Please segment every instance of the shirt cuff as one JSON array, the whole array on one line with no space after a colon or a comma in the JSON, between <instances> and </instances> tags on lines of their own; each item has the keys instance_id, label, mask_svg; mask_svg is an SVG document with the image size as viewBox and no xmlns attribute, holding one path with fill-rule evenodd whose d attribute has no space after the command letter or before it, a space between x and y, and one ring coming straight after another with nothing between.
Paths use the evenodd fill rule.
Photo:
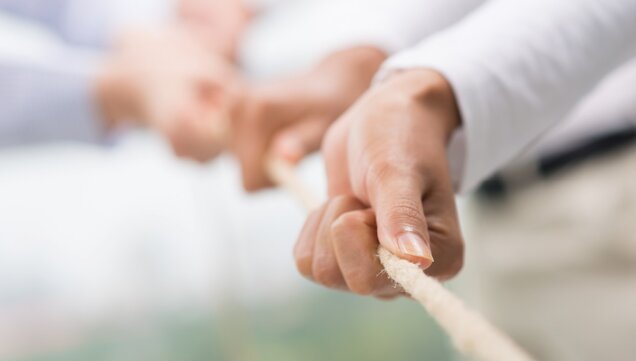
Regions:
<instances>
[{"instance_id":1,"label":"shirt cuff","mask_svg":"<svg viewBox=\"0 0 636 361\"><path fill-rule=\"evenodd\" d=\"M78 54L73 54L72 59L66 57L58 59L54 56L49 57L50 64L45 67L34 67L30 64L22 64L15 67L9 83L13 93L4 98L11 103L6 104L6 122L2 125L7 135L0 137L0 145L7 146L62 141L75 141L108 144L115 140L115 134L106 131L103 120L97 108L94 96L94 79L101 63L97 58L89 60L84 58L79 62ZM63 64L62 59L66 59L69 63Z\"/></svg>"},{"instance_id":2,"label":"shirt cuff","mask_svg":"<svg viewBox=\"0 0 636 361\"><path fill-rule=\"evenodd\" d=\"M153 29L174 19L178 0L112 0L99 2L80 0L72 0L68 6L62 34L65 40L73 44L100 48L110 46L120 32L130 29L143 29L148 28Z\"/></svg>"}]
</instances>

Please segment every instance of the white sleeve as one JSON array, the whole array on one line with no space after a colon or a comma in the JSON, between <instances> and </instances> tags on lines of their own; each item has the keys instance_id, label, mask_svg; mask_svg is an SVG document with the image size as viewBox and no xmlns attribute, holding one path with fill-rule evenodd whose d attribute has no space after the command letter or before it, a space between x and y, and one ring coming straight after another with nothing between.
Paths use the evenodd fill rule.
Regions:
<instances>
[{"instance_id":1,"label":"white sleeve","mask_svg":"<svg viewBox=\"0 0 636 361\"><path fill-rule=\"evenodd\" d=\"M463 164L461 174L454 174L460 181L457 187L462 191L470 190L511 160L559 120L608 73L636 55L636 0L536 0L532 1L492 0L457 25L425 41L415 48L396 55L385 64L378 77L380 79L397 70L417 68L432 68L444 74L453 86L462 113L464 152L450 157L451 164Z\"/></svg>"},{"instance_id":2,"label":"white sleeve","mask_svg":"<svg viewBox=\"0 0 636 361\"><path fill-rule=\"evenodd\" d=\"M0 146L4 146L54 140L69 140L96 141L102 139L102 123L94 107L91 81L101 55L66 47L59 39L44 29L0 12Z\"/></svg>"},{"instance_id":3,"label":"white sleeve","mask_svg":"<svg viewBox=\"0 0 636 361\"><path fill-rule=\"evenodd\" d=\"M263 14L253 24L245 36L240 55L242 64L253 74L284 74L310 67L332 53L355 47L367 46L377 48L390 54L413 45L425 37L453 24L482 4L485 0L308 0L304 1L288 1Z\"/></svg>"},{"instance_id":4,"label":"white sleeve","mask_svg":"<svg viewBox=\"0 0 636 361\"><path fill-rule=\"evenodd\" d=\"M422 39L453 24L482 4L485 0L342 0L338 1L324 1L323 4L332 3L324 10L330 13L321 18L322 24L322 31L326 39L332 39L331 47L347 48L352 46L367 45L378 47L390 54L415 44Z\"/></svg>"},{"instance_id":5,"label":"white sleeve","mask_svg":"<svg viewBox=\"0 0 636 361\"><path fill-rule=\"evenodd\" d=\"M65 5L64 17L61 21L59 30L64 39L78 45L103 46L110 45L114 38L123 30L146 28L153 28L171 21L175 18L177 0L107 0L65 0Z\"/></svg>"},{"instance_id":6,"label":"white sleeve","mask_svg":"<svg viewBox=\"0 0 636 361\"><path fill-rule=\"evenodd\" d=\"M0 9L10 14L42 24L71 44L87 46L103 46L110 43L113 37L123 29L153 26L165 22L174 18L177 0L78 0L0 0Z\"/></svg>"}]
</instances>

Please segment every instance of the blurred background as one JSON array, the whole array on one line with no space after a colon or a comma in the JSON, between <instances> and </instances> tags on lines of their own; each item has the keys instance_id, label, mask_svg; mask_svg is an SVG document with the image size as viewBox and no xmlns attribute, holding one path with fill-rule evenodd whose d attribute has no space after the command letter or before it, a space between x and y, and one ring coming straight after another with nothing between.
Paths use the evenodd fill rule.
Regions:
<instances>
[{"instance_id":1,"label":"blurred background","mask_svg":"<svg viewBox=\"0 0 636 361\"><path fill-rule=\"evenodd\" d=\"M305 217L303 209L285 193L275 190L247 196L241 189L239 169L233 159L225 156L207 165L176 159L167 143L158 135L133 130L117 137L116 141L97 145L71 141L3 147L0 151L0 360L15 361L242 360L266 361L303 360L411 360L425 354L428 359L442 361L450 358L450 347L431 319L409 300L386 302L330 291L302 279L296 270L292 255L293 244ZM319 47L311 37L319 38L321 25L317 20L316 7L300 3L269 7L251 26L239 51L244 70L254 79L282 75L309 65L335 45L323 36ZM97 23L85 19L108 17L110 13L122 24L150 24L173 16L175 3L149 0L136 3L114 1L111 6L83 3L78 43L88 41ZM325 189L321 160L315 157L301 164L301 173L319 194ZM13 12L43 10L41 1L0 2ZM29 43L16 36L19 50L29 53ZM49 116L63 117L64 111Z\"/></svg>"},{"instance_id":2,"label":"blurred background","mask_svg":"<svg viewBox=\"0 0 636 361\"><path fill-rule=\"evenodd\" d=\"M3 152L0 158L0 298L0 360L293 360L410 359L425 353L437 360L445 360L449 349L438 329L418 305L406 300L384 302L331 291L311 284L297 274L291 252L305 213L289 196L276 190L255 196L243 195L235 165L227 158L205 167L176 160L162 141L145 134L136 134L109 150L69 144ZM317 158L303 165L305 177L312 181L323 179Z\"/></svg>"},{"instance_id":3,"label":"blurred background","mask_svg":"<svg viewBox=\"0 0 636 361\"><path fill-rule=\"evenodd\" d=\"M458 359L444 334L419 306L406 298L388 302L327 290L300 277L291 252L306 215L297 201L280 189L248 194L242 188L242 172L236 159L220 150L232 147L233 133L223 127L224 119L238 122L224 106L235 97L271 105L253 94L274 94L273 99L314 105L314 113L292 107L291 117L323 121L323 108L346 107L324 112L337 118L351 101L340 94L366 90L355 79L375 75L355 57L341 69L322 59L359 42L377 41L371 60L409 45L391 30L422 25L412 8L423 1L401 0L394 19L382 20L388 8L398 7L396 0L0 0L0 361L158 361L417 360L449 361ZM636 212L636 103L634 99L636 60L615 69L570 111L566 119L473 193L457 200L467 248L465 269L448 286L542 361L633 360L636 329L636 236L633 219ZM308 157L297 171L317 195L325 197L325 176L320 156ZM283 123L277 108L263 119ZM465 1L472 10L480 1Z\"/></svg>"}]
</instances>

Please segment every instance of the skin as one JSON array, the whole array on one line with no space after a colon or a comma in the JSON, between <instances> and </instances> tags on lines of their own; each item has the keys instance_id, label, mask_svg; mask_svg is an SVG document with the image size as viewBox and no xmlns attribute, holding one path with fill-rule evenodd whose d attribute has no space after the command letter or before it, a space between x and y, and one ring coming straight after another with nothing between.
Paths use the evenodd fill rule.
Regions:
<instances>
[{"instance_id":1,"label":"skin","mask_svg":"<svg viewBox=\"0 0 636 361\"><path fill-rule=\"evenodd\" d=\"M463 244L446 157L447 144L452 133L460 124L460 116L452 88L440 74L429 70L414 70L393 75L389 80L368 92L329 129L322 147L328 176L329 200L309 217L296 245L295 256L299 271L308 278L331 288L384 298L400 295L403 291L389 286L377 259L377 246L381 244L398 256L419 264L428 274L444 280L457 274L463 265Z\"/></svg>"},{"instance_id":2,"label":"skin","mask_svg":"<svg viewBox=\"0 0 636 361\"><path fill-rule=\"evenodd\" d=\"M229 84L233 84L236 77L233 67L222 58L205 48L187 32L180 29L171 29L160 32L147 32L127 33L119 39L115 48L95 80L95 96L107 128L116 128L126 123L143 126L157 131L169 141L177 155L205 162L214 157L223 149L218 140L224 132L224 108L227 101Z\"/></svg>"},{"instance_id":3,"label":"skin","mask_svg":"<svg viewBox=\"0 0 636 361\"><path fill-rule=\"evenodd\" d=\"M177 154L202 161L211 160L223 147L228 115L232 116L231 147L241 164L246 190L257 190L271 185L262 167L265 154L273 154L295 163L318 148L326 131L330 128L323 145L329 183L329 200L309 217L295 248L295 255L300 272L307 277L328 287L388 299L401 294L381 272L382 268L376 256L377 246L381 244L397 255L417 263L431 275L444 279L453 277L462 267L463 243L459 228L445 152L449 136L459 124L460 117L451 87L440 74L425 70L406 72L392 76L389 81L365 93L385 54L373 48L354 48L330 56L312 71L265 85L242 86L231 66L189 35L177 31L166 34L136 34L125 37L97 80L96 93L108 125L114 127L130 119L139 119L139 123L159 131L169 140ZM345 110L364 93L354 106Z\"/></svg>"},{"instance_id":4,"label":"skin","mask_svg":"<svg viewBox=\"0 0 636 361\"><path fill-rule=\"evenodd\" d=\"M241 165L243 177L243 183L246 190L253 191L272 186L263 167L265 157L270 154L296 164L308 154L318 150L325 133L331 124L361 95L368 89L374 75L387 55L374 48L361 47L347 50L330 55L316 67L308 72L265 84L253 85L246 88L233 113L232 135L232 149Z\"/></svg>"}]
</instances>

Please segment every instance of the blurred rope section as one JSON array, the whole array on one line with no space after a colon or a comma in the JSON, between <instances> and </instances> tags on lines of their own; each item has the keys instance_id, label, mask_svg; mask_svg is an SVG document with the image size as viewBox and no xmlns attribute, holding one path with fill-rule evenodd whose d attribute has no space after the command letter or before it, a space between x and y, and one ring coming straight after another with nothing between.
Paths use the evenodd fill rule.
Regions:
<instances>
[{"instance_id":1,"label":"blurred rope section","mask_svg":"<svg viewBox=\"0 0 636 361\"><path fill-rule=\"evenodd\" d=\"M387 274L400 286L422 305L425 309L449 335L457 349L466 356L479 361L535 361L511 339L491 324L480 314L467 308L463 302L442 286L440 282L424 273L417 265L397 257L384 248L379 247L379 256ZM265 166L272 180L280 186L286 189L296 197L308 211L319 207L320 201L307 188L295 173L294 168L281 159L270 158Z\"/></svg>"}]
</instances>

